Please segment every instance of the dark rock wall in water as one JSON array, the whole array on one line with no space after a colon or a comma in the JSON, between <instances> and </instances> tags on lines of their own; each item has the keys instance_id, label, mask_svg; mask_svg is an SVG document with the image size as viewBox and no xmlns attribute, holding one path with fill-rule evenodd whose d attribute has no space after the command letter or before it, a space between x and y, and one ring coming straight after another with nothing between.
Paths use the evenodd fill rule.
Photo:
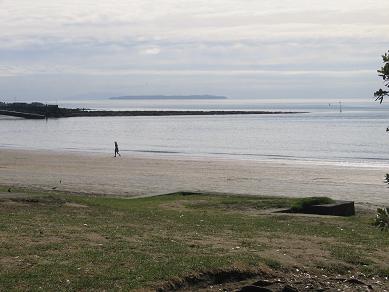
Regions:
<instances>
[{"instance_id":1,"label":"dark rock wall in water","mask_svg":"<svg viewBox=\"0 0 389 292\"><path fill-rule=\"evenodd\" d=\"M31 103L8 103L0 102L0 112L5 114L19 116L27 118L40 118L33 115L38 115L42 118L80 117L117 116L162 116L185 115L224 115L270 114L293 114L298 112L265 111L232 111L234 110L226 111L196 111L192 110L188 111L162 111L158 110L140 111L97 111L75 108L77 109L61 108L57 105L49 105L35 102ZM25 113L26 115L22 115L21 113Z\"/></svg>"}]
</instances>

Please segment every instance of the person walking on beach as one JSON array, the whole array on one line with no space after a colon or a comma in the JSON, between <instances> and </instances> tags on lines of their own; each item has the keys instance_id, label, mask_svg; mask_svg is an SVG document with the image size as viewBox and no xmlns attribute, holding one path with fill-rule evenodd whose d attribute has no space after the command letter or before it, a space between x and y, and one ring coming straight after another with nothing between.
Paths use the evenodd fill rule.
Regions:
<instances>
[{"instance_id":1,"label":"person walking on beach","mask_svg":"<svg viewBox=\"0 0 389 292\"><path fill-rule=\"evenodd\" d=\"M114 157L118 156L117 155L121 156L119 152L119 149L118 144L115 140L114 144L115 146L114 153L115 151Z\"/></svg>"}]
</instances>

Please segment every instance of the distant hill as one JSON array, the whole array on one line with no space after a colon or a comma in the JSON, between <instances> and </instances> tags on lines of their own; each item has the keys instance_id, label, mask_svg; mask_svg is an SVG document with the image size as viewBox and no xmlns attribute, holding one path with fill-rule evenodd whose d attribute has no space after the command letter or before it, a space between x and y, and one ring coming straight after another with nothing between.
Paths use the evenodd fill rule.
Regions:
<instances>
[{"instance_id":1,"label":"distant hill","mask_svg":"<svg viewBox=\"0 0 389 292\"><path fill-rule=\"evenodd\" d=\"M161 95L147 95L143 96L142 95L138 96L125 96L111 97L108 99L115 100L129 100L133 99L134 100L138 99L143 100L206 100L210 100L219 99L217 100L223 99L227 99L227 97L223 96L203 95L191 95L183 96L177 95L173 96Z\"/></svg>"}]
</instances>

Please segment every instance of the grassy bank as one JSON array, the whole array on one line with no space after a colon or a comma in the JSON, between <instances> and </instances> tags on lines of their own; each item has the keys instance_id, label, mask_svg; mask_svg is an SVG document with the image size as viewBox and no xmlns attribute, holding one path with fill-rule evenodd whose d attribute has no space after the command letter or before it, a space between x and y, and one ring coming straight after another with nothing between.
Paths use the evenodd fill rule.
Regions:
<instances>
[{"instance_id":1,"label":"grassy bank","mask_svg":"<svg viewBox=\"0 0 389 292\"><path fill-rule=\"evenodd\" d=\"M160 287L169 281L178 282L188 276L210 271L231 270L252 273L303 275L307 273L318 278L340 278L356 276L370 282L380 279L381 285L388 285L385 279L389 274L389 236L373 227L371 223L374 215L369 211L359 212L357 216L347 218L310 216L271 213L271 209L291 207L297 199L196 194L187 195L175 194L149 198L129 199L70 195L58 193L46 193L18 191L19 195L0 199L0 290L23 289L65 290L72 289L94 289L98 290L150 288Z\"/></svg>"}]
</instances>

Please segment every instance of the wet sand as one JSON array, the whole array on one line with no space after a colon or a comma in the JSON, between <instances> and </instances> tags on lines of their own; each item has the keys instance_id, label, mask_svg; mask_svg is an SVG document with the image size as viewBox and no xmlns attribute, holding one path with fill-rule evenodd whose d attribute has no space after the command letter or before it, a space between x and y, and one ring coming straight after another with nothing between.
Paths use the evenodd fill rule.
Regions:
<instances>
[{"instance_id":1,"label":"wet sand","mask_svg":"<svg viewBox=\"0 0 389 292\"><path fill-rule=\"evenodd\" d=\"M204 158L188 158L168 156L143 156L126 154L116 158L104 153L58 152L48 151L11 150L0 149L0 185L24 187L30 187L38 189L52 189L75 192L127 196L147 196L179 191L204 191L273 196L327 196L337 199L354 200L359 203L384 204L389 204L389 191L383 181L387 169L377 168L289 163L234 160L212 160Z\"/></svg>"}]
</instances>

